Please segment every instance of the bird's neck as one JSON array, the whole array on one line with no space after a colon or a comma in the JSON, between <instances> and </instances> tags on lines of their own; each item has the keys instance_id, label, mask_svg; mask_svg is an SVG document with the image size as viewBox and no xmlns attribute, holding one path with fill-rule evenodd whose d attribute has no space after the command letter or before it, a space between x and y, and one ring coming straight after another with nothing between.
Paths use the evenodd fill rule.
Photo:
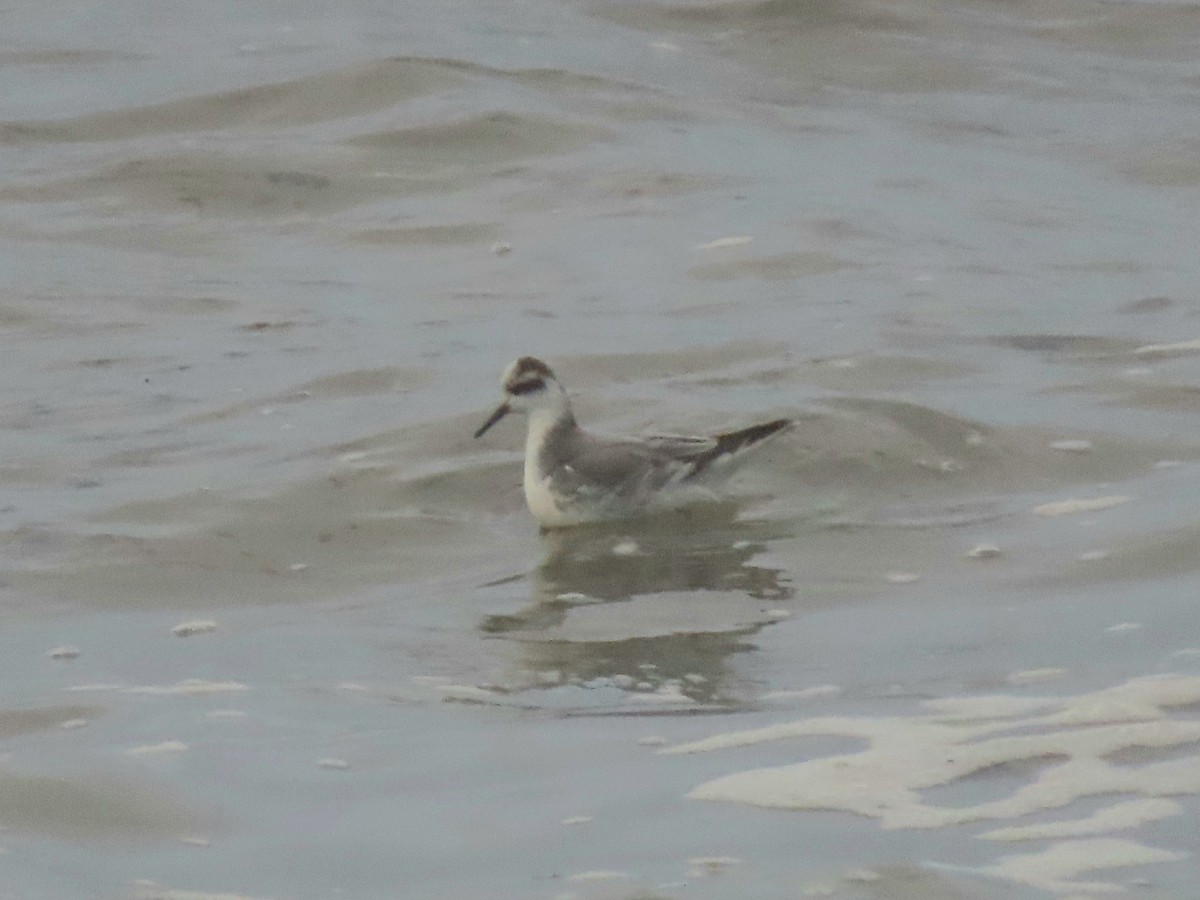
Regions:
<instances>
[{"instance_id":1,"label":"bird's neck","mask_svg":"<svg viewBox=\"0 0 1200 900\"><path fill-rule=\"evenodd\" d=\"M553 448L567 439L578 427L570 405L565 404L561 407L534 409L528 415L528 425L526 447L526 457L527 465L537 463L540 470L550 461L548 457L553 456Z\"/></svg>"}]
</instances>

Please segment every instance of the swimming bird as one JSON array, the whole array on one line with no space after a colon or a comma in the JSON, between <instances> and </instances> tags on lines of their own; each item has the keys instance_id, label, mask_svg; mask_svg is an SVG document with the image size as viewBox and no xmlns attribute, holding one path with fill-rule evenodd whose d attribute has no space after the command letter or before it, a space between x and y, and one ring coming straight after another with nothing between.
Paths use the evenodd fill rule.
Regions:
<instances>
[{"instance_id":1,"label":"swimming bird","mask_svg":"<svg viewBox=\"0 0 1200 900\"><path fill-rule=\"evenodd\" d=\"M705 487L732 473L733 464L747 451L792 425L790 419L777 419L735 431L706 436L652 435L632 437L609 437L589 433L577 424L568 395L547 364L527 355L509 365L502 376L503 400L475 433L477 439L509 413L525 413L528 418L523 485L528 508L543 528L554 528L630 517L642 512L678 506L698 494L713 496Z\"/></svg>"}]
</instances>

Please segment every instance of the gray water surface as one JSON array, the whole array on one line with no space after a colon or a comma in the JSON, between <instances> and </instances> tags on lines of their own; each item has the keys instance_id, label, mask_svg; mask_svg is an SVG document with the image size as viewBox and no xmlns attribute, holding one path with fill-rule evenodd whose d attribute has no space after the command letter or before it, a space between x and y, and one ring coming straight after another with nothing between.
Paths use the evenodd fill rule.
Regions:
<instances>
[{"instance_id":1,"label":"gray water surface","mask_svg":"<svg viewBox=\"0 0 1200 900\"><path fill-rule=\"evenodd\" d=\"M5 10L0 55L0 595L0 898L977 898L1188 897L1195 893L1200 689L1198 401L1200 8L1192 4L1063 0L1034 4L896 2L448 2L398 4L33 4ZM546 357L573 394L580 420L603 431L716 431L786 414L799 426L763 450L719 504L640 522L540 535L522 502L519 422L469 437L495 401L503 365L525 353Z\"/></svg>"}]
</instances>

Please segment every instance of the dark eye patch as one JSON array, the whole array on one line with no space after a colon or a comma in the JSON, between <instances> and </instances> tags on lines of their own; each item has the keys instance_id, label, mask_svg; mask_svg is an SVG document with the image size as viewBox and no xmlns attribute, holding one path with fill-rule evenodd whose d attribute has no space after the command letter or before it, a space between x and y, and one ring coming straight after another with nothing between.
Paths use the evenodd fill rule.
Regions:
<instances>
[{"instance_id":1,"label":"dark eye patch","mask_svg":"<svg viewBox=\"0 0 1200 900\"><path fill-rule=\"evenodd\" d=\"M544 380L540 378L524 381L510 385L507 389L509 393L516 395L522 395L541 390L545 388L545 384Z\"/></svg>"}]
</instances>

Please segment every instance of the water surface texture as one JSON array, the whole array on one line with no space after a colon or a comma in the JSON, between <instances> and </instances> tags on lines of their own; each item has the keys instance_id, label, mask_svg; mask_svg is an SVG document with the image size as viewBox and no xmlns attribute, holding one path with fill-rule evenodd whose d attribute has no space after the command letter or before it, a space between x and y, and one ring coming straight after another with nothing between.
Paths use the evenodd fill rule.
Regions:
<instances>
[{"instance_id":1,"label":"water surface texture","mask_svg":"<svg viewBox=\"0 0 1200 900\"><path fill-rule=\"evenodd\" d=\"M953 900L1195 896L1200 809L1200 294L1200 7L1190 3L732 0L463 0L266 4L50 0L0 12L0 685L0 899L20 898L507 898ZM507 420L474 442L507 362L526 353L546 358L573 393L579 418L602 431L714 431L787 415L799 425L761 451L723 502L654 520L541 535L522 503L520 422Z\"/></svg>"}]
</instances>

